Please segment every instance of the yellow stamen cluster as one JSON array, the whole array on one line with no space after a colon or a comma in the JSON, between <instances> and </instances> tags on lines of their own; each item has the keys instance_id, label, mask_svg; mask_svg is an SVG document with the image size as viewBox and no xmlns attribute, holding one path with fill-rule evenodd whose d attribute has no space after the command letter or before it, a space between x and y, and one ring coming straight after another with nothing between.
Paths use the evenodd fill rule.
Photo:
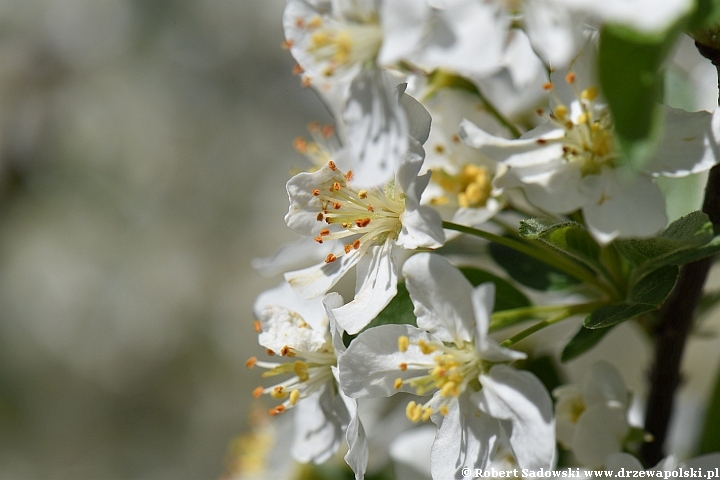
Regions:
<instances>
[{"instance_id":1,"label":"yellow stamen cluster","mask_svg":"<svg viewBox=\"0 0 720 480\"><path fill-rule=\"evenodd\" d=\"M319 62L325 62L325 67L322 73L326 76L333 76L337 71L346 70L354 65L375 59L380 49L382 42L382 30L376 18L370 18L362 22L347 22L327 21L318 16L307 22L299 22L298 25L305 28L309 37L306 50Z\"/></svg>"},{"instance_id":2,"label":"yellow stamen cluster","mask_svg":"<svg viewBox=\"0 0 720 480\"><path fill-rule=\"evenodd\" d=\"M398 338L398 345L400 352L406 352L410 345L414 345L424 354L432 357L425 363L413 365L417 370L427 372L409 379L397 378L394 383L395 390L408 384L420 396L428 395L433 389L438 392L435 398L423 404L419 404L413 401L409 403L406 409L406 415L412 422L427 421L433 413L438 412L443 415L447 414L449 402L463 393L468 387L470 383L476 380L484 367L483 361L478 357L471 342L461 346L444 344L439 342L429 342L422 339L412 343L405 335ZM402 371L407 371L408 365L404 363L399 366Z\"/></svg>"},{"instance_id":3,"label":"yellow stamen cluster","mask_svg":"<svg viewBox=\"0 0 720 480\"><path fill-rule=\"evenodd\" d=\"M456 196L457 203L460 207L469 208L480 208L485 206L491 194L492 188L492 174L485 167L472 164L465 164L458 174L452 175L442 170L433 171L433 180L450 195ZM432 199L431 202L436 205L442 205L448 203L447 197L443 196Z\"/></svg>"},{"instance_id":4,"label":"yellow stamen cluster","mask_svg":"<svg viewBox=\"0 0 720 480\"><path fill-rule=\"evenodd\" d=\"M352 180L352 171L342 172L333 161L329 161L326 166L333 174L330 179L311 191L312 196L317 198L316 202L319 209L316 220L334 227L334 231L324 227L315 238L315 242L322 243L327 240L334 240L354 236L360 236L345 245L342 252L332 253L327 256L326 263L332 263L341 256L360 249L362 254L372 243L384 243L387 238L397 238L402 226L399 218L405 209L404 195L395 193L394 188L386 188L384 192L378 189L366 190L356 190L350 184Z\"/></svg>"},{"instance_id":5,"label":"yellow stamen cluster","mask_svg":"<svg viewBox=\"0 0 720 480\"><path fill-rule=\"evenodd\" d=\"M614 166L616 159L616 154L611 120L609 112L606 108L601 108L594 102L598 97L599 91L597 87L591 86L579 92L575 85L575 74L571 72L566 75L566 82L573 88L581 111L576 114L574 119L570 117L568 107L560 102L548 116L549 120L565 130L565 137L562 141L564 158L570 162L581 162L581 171L583 175L598 174L603 166ZM538 144L546 143L544 139L539 139ZM545 115L540 110L538 114ZM552 90L552 86L545 89Z\"/></svg>"},{"instance_id":6,"label":"yellow stamen cluster","mask_svg":"<svg viewBox=\"0 0 720 480\"><path fill-rule=\"evenodd\" d=\"M333 379L331 367L336 365L336 359L332 345L329 342L318 351L314 352L301 352L286 346L281 349L280 354L286 357L300 357L304 359L286 363L266 362L258 361L256 357L251 357L246 363L247 368L252 368L256 366L267 369L261 377L266 378L282 375L294 375L288 379L275 385L267 387L258 387L253 390L253 397L258 398L264 394L270 395L274 399L283 402L269 410L270 415L277 415L296 405L299 400L308 396L329 381ZM275 355L272 351L268 350L268 355Z\"/></svg>"}]
</instances>

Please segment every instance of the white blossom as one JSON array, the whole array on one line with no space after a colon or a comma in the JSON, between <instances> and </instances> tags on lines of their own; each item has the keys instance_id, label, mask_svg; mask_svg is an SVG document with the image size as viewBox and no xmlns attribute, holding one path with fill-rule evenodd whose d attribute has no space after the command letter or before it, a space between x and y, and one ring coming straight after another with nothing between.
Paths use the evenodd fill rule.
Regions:
<instances>
[{"instance_id":1,"label":"white blossom","mask_svg":"<svg viewBox=\"0 0 720 480\"><path fill-rule=\"evenodd\" d=\"M502 431L507 435L517 461L523 468L548 469L553 466L555 449L554 426L549 395L538 379L528 372L517 371L504 363L526 357L523 353L500 347L486 335L494 299L494 284L484 284L476 289L443 257L422 252L410 258L402 270L414 306L419 328L406 325L385 325L366 330L355 339L339 362L341 387L351 398L385 396L401 391L415 393L422 396L435 392L424 404L409 402L406 415L414 422L432 419L438 428L431 456L433 478L461 478L463 468L486 468L495 452Z\"/></svg>"}]
</instances>

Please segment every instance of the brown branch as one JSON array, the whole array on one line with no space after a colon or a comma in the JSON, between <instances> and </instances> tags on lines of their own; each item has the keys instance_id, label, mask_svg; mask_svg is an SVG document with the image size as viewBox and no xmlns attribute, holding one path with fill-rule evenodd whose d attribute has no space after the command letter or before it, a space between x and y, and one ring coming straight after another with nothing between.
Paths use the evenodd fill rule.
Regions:
<instances>
[{"instance_id":1,"label":"brown branch","mask_svg":"<svg viewBox=\"0 0 720 480\"><path fill-rule=\"evenodd\" d=\"M656 344L654 365L650 374L650 389L646 407L645 429L654 437L654 441L642 445L640 449L640 459L646 467L654 466L665 456L664 448L676 390L681 381L680 366L684 349L688 335L691 329L694 313L701 297L703 287L713 258L707 258L683 266L676 285L660 311L658 324L655 334ZM708 215L716 228L716 234L720 223L720 165L711 168L702 209ZM698 50L718 68L718 80L720 85L720 50L696 43Z\"/></svg>"}]
</instances>

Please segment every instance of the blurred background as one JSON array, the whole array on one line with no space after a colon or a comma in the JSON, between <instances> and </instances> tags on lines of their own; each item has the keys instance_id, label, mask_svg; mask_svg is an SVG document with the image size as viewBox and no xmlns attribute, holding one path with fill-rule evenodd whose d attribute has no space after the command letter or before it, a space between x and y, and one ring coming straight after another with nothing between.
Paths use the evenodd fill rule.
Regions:
<instances>
[{"instance_id":1,"label":"blurred background","mask_svg":"<svg viewBox=\"0 0 720 480\"><path fill-rule=\"evenodd\" d=\"M248 406L257 377L245 368L245 360L258 350L251 309L255 296L278 281L262 279L250 269L250 258L268 255L293 236L282 221L288 205L284 186L293 165L303 166L304 160L292 150L292 138L305 134L305 123L328 118L314 94L301 88L289 53L281 49L283 0L13 0L0 2L0 479L49 478L218 478L225 470L229 442L248 427Z\"/></svg>"}]
</instances>

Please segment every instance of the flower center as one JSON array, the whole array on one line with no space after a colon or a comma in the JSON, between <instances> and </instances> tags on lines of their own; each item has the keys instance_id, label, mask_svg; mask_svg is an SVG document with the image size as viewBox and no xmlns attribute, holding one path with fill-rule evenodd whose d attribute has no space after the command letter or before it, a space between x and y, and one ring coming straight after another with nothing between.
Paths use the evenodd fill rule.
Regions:
<instances>
[{"instance_id":1,"label":"flower center","mask_svg":"<svg viewBox=\"0 0 720 480\"><path fill-rule=\"evenodd\" d=\"M293 362L276 362L258 361L256 357L251 357L246 363L247 369L257 366L268 370L261 375L265 378L281 375L292 375L288 379L268 387L258 387L253 390L253 397L258 398L264 394L268 394L276 400L284 400L281 404L269 410L270 415L277 415L296 405L298 401L309 396L334 378L331 367L336 365L337 361L331 341L327 340L323 346L315 351L308 352L285 346L278 353L268 349L267 353L271 356L278 354L283 357L296 358ZM301 317L293 312L288 313L295 316L298 324L305 324Z\"/></svg>"},{"instance_id":2,"label":"flower center","mask_svg":"<svg viewBox=\"0 0 720 480\"><path fill-rule=\"evenodd\" d=\"M354 65L375 59L380 49L383 37L381 28L376 19L371 19L364 23L326 21L318 16L309 21L305 26L311 36L307 50L318 62L325 62L327 65L323 73L326 76L333 76L336 71L346 69Z\"/></svg>"},{"instance_id":3,"label":"flower center","mask_svg":"<svg viewBox=\"0 0 720 480\"><path fill-rule=\"evenodd\" d=\"M402 226L400 218L405 209L404 195L396 191L394 182L388 183L383 191L377 188L369 190L357 190L349 185L352 178L352 171L343 174L331 160L326 166L334 173L330 179L313 190L312 195L318 199L320 208L317 217L317 221L323 221L335 228L332 232L328 229L323 229L315 239L319 244L326 240L332 240L355 236L360 236L344 246L344 254L349 254L352 250L365 249L374 243L382 244L389 238L397 238ZM330 254L325 261L329 263L336 260L339 255Z\"/></svg>"},{"instance_id":4,"label":"flower center","mask_svg":"<svg viewBox=\"0 0 720 480\"><path fill-rule=\"evenodd\" d=\"M467 208L479 208L484 207L491 194L492 188L492 176L488 170L484 167L471 164L464 165L459 173L452 175L443 170L433 171L432 178L435 182L449 194L455 196L460 207ZM438 205L446 204L448 200L446 196L431 198L431 204Z\"/></svg>"},{"instance_id":5,"label":"flower center","mask_svg":"<svg viewBox=\"0 0 720 480\"><path fill-rule=\"evenodd\" d=\"M550 121L566 131L563 141L563 156L569 162L581 162L581 172L583 176L596 174L600 173L603 166L614 167L617 158L614 142L612 120L606 105L597 103L598 91L597 87L592 86L578 92L574 85L574 74L570 73L565 78L575 92L577 99L573 104L577 106L579 110L571 115L570 110L560 102L549 115ZM545 89L552 90L552 84L546 84Z\"/></svg>"},{"instance_id":6,"label":"flower center","mask_svg":"<svg viewBox=\"0 0 720 480\"><path fill-rule=\"evenodd\" d=\"M473 343L466 343L460 346L453 344L446 345L440 342L428 342L421 340L416 343L423 354L429 357L427 362L417 363L400 363L400 369L405 371L409 368L415 370L428 372L405 380L399 378L395 380L395 388L398 389L407 384L414 389L417 395L423 396L434 390L439 391L439 399L434 397L423 405L412 401L408 404L406 410L407 417L413 422L426 421L436 412L446 415L448 411L448 405L450 401L456 398L468 388L479 389L478 377L485 367L483 361L476 354ZM398 338L398 347L401 353L407 351L410 344L408 337L402 336Z\"/></svg>"}]
</instances>

